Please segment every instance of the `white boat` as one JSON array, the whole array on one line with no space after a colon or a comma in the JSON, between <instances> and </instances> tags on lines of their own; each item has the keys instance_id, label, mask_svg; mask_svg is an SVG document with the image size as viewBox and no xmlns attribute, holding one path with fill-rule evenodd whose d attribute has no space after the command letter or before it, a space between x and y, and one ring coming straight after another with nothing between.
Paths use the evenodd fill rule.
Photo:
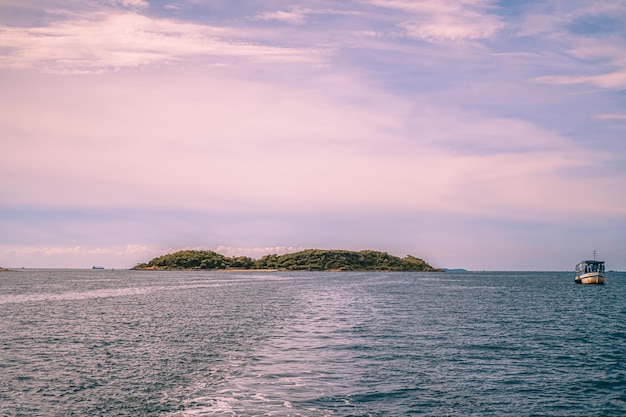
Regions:
<instances>
[{"instance_id":1,"label":"white boat","mask_svg":"<svg viewBox=\"0 0 626 417\"><path fill-rule=\"evenodd\" d=\"M603 261L596 260L596 251L593 251L593 260L587 260L580 262L576 265L575 282L582 284L604 284L605 280L605 262Z\"/></svg>"}]
</instances>

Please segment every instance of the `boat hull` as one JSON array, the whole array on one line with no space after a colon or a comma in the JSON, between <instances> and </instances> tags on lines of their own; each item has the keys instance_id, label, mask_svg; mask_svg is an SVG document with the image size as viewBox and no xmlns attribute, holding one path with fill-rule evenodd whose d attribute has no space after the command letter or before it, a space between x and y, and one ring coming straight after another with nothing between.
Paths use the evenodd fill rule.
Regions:
<instances>
[{"instance_id":1,"label":"boat hull","mask_svg":"<svg viewBox=\"0 0 626 417\"><path fill-rule=\"evenodd\" d=\"M604 284L605 278L603 273L598 272L594 272L592 273L588 273L578 276L575 278L575 282L581 284Z\"/></svg>"}]
</instances>

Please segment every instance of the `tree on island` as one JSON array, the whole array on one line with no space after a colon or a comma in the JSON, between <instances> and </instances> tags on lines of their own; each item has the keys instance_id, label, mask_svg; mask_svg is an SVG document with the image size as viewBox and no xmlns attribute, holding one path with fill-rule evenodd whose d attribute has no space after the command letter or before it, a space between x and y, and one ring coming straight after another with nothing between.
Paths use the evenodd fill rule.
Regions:
<instances>
[{"instance_id":1,"label":"tree on island","mask_svg":"<svg viewBox=\"0 0 626 417\"><path fill-rule=\"evenodd\" d=\"M205 270L238 269L248 270L252 269L269 270L314 271L354 271L363 270L386 271L439 271L423 260L410 255L402 258L383 252L368 250L358 251L309 249L294 253L281 255L273 254L267 255L257 260L245 256L233 257L227 257L212 251L185 250L161 256L153 259L147 263L140 263L132 269L139 270L151 269L156 270Z\"/></svg>"}]
</instances>

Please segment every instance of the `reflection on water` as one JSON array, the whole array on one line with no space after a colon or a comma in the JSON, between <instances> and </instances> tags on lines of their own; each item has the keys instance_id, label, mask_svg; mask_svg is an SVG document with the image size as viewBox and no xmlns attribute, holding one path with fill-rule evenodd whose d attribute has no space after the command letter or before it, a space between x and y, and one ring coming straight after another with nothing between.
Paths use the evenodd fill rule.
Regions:
<instances>
[{"instance_id":1,"label":"reflection on water","mask_svg":"<svg viewBox=\"0 0 626 417\"><path fill-rule=\"evenodd\" d=\"M258 273L210 272L25 270L0 274L0 415L161 415L165 416L256 415L292 416L347 415L623 415L626 411L626 369L623 358L626 342L625 274L609 274L605 287L576 286L570 273Z\"/></svg>"}]
</instances>

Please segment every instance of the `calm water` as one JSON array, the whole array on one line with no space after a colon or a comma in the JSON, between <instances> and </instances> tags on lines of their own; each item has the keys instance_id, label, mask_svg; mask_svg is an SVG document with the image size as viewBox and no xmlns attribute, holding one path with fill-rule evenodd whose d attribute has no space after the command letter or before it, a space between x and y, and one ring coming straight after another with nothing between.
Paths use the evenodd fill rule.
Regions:
<instances>
[{"instance_id":1,"label":"calm water","mask_svg":"<svg viewBox=\"0 0 626 417\"><path fill-rule=\"evenodd\" d=\"M0 416L311 416L493 415L626 416L626 274L609 273L606 286L576 286L571 273L263 273L26 270L0 273Z\"/></svg>"}]
</instances>

